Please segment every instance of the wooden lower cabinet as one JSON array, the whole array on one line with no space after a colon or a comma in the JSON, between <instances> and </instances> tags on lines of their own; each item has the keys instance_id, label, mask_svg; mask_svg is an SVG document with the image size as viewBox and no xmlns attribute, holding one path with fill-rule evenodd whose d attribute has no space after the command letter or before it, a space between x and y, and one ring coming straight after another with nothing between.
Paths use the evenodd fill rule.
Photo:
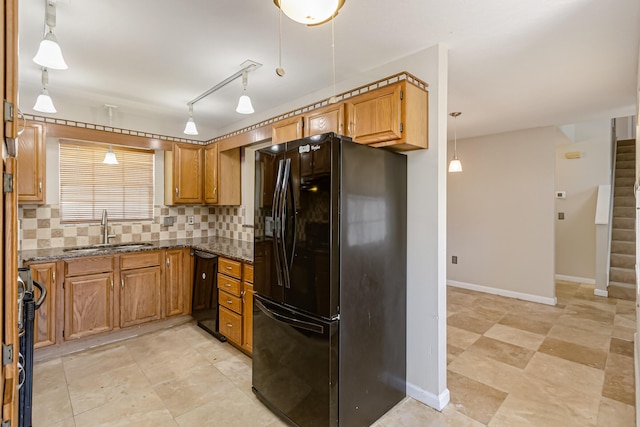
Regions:
<instances>
[{"instance_id":1,"label":"wooden lower cabinet","mask_svg":"<svg viewBox=\"0 0 640 427\"><path fill-rule=\"evenodd\" d=\"M121 271L120 310L120 327L127 327L160 319L162 315L162 273L160 265L150 267Z\"/></svg>"},{"instance_id":2,"label":"wooden lower cabinet","mask_svg":"<svg viewBox=\"0 0 640 427\"><path fill-rule=\"evenodd\" d=\"M33 279L45 287L47 293L44 301L37 311L35 311L34 332L34 348L39 348L48 346L56 343L56 299L57 295L56 276L56 268L57 264L54 262L48 262L29 265ZM40 291L34 287L34 299L37 301L40 297Z\"/></svg>"},{"instance_id":3,"label":"wooden lower cabinet","mask_svg":"<svg viewBox=\"0 0 640 427\"><path fill-rule=\"evenodd\" d=\"M64 340L71 340L106 332L113 330L114 326L113 297L113 271L65 278L64 287L65 300L64 305Z\"/></svg>"},{"instance_id":4,"label":"wooden lower cabinet","mask_svg":"<svg viewBox=\"0 0 640 427\"><path fill-rule=\"evenodd\" d=\"M252 352L253 332L253 296L254 294L253 285L245 282L244 284L243 307L243 329L242 348L250 353Z\"/></svg>"},{"instance_id":5,"label":"wooden lower cabinet","mask_svg":"<svg viewBox=\"0 0 640 427\"><path fill-rule=\"evenodd\" d=\"M242 317L241 315L221 306L219 308L219 332L225 336L229 341L239 346L242 344Z\"/></svg>"},{"instance_id":6,"label":"wooden lower cabinet","mask_svg":"<svg viewBox=\"0 0 640 427\"><path fill-rule=\"evenodd\" d=\"M165 297L164 312L166 317L190 313L191 289L191 260L190 249L171 249L166 251L165 258Z\"/></svg>"}]
</instances>

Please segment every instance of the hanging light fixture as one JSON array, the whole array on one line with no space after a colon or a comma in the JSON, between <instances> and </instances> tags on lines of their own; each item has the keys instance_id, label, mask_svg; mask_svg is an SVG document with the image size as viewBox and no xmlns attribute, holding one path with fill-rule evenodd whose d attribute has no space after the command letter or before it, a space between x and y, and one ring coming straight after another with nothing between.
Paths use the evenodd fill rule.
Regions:
<instances>
[{"instance_id":1,"label":"hanging light fixture","mask_svg":"<svg viewBox=\"0 0 640 427\"><path fill-rule=\"evenodd\" d=\"M61 49L53 32L53 29L56 25L56 4L55 0L45 0L46 4L45 9L45 26L49 28L40 44L39 48L33 60L37 64L43 67L59 70L64 70L69 68L63 58Z\"/></svg>"},{"instance_id":2,"label":"hanging light fixture","mask_svg":"<svg viewBox=\"0 0 640 427\"><path fill-rule=\"evenodd\" d=\"M254 109L252 105L250 97L246 95L246 90L248 79L247 73L246 71L242 73L243 93L239 99L238 104L236 108L236 112L243 114L250 114L254 113Z\"/></svg>"},{"instance_id":3,"label":"hanging light fixture","mask_svg":"<svg viewBox=\"0 0 640 427\"><path fill-rule=\"evenodd\" d=\"M193 105L191 102L189 105L188 103L189 111L189 117L184 130L183 133L189 135L198 135L198 133L196 125L193 119Z\"/></svg>"},{"instance_id":4,"label":"hanging light fixture","mask_svg":"<svg viewBox=\"0 0 640 427\"><path fill-rule=\"evenodd\" d=\"M330 20L331 18L336 16L344 4L345 0L273 0L275 5L280 8L289 18L297 22L312 26L322 24Z\"/></svg>"},{"instance_id":5,"label":"hanging light fixture","mask_svg":"<svg viewBox=\"0 0 640 427\"><path fill-rule=\"evenodd\" d=\"M48 92L48 72L46 68L42 68L42 90L38 97L34 106L33 110L40 112L47 113L57 113L52 100Z\"/></svg>"},{"instance_id":6,"label":"hanging light fixture","mask_svg":"<svg viewBox=\"0 0 640 427\"><path fill-rule=\"evenodd\" d=\"M111 145L108 150L103 160L103 164L113 165L117 165L118 161L114 152ZM109 127L112 128L112 113L114 108L118 107L114 105L105 104L105 109L106 107L108 111L109 123Z\"/></svg>"},{"instance_id":7,"label":"hanging light fixture","mask_svg":"<svg viewBox=\"0 0 640 427\"><path fill-rule=\"evenodd\" d=\"M454 117L454 156L449 165L448 172L462 172L462 166L460 161L457 156L457 117L461 115L461 112L453 112L448 115Z\"/></svg>"}]
</instances>

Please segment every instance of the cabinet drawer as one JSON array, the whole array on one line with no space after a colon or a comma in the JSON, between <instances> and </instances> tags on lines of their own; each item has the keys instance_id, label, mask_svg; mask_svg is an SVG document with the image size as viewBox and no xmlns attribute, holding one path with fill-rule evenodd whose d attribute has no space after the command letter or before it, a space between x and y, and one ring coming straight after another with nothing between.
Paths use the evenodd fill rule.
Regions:
<instances>
[{"instance_id":1,"label":"cabinet drawer","mask_svg":"<svg viewBox=\"0 0 640 427\"><path fill-rule=\"evenodd\" d=\"M136 253L121 255L120 260L120 267L122 270L146 267L157 266L161 264L161 255L162 255L160 251L152 251L148 252Z\"/></svg>"},{"instance_id":2,"label":"cabinet drawer","mask_svg":"<svg viewBox=\"0 0 640 427\"><path fill-rule=\"evenodd\" d=\"M242 263L237 261L230 260L225 258L218 258L218 272L240 279L242 270Z\"/></svg>"},{"instance_id":3,"label":"cabinet drawer","mask_svg":"<svg viewBox=\"0 0 640 427\"><path fill-rule=\"evenodd\" d=\"M254 272L253 265L245 264L243 264L243 280L246 282L253 283L253 278Z\"/></svg>"},{"instance_id":4,"label":"cabinet drawer","mask_svg":"<svg viewBox=\"0 0 640 427\"><path fill-rule=\"evenodd\" d=\"M222 290L229 293L239 297L240 296L241 282L238 280L219 273L217 276L217 287Z\"/></svg>"},{"instance_id":5,"label":"cabinet drawer","mask_svg":"<svg viewBox=\"0 0 640 427\"><path fill-rule=\"evenodd\" d=\"M90 274L109 272L113 270L113 256L103 256L99 257L87 257L65 260L65 277Z\"/></svg>"},{"instance_id":6,"label":"cabinet drawer","mask_svg":"<svg viewBox=\"0 0 640 427\"><path fill-rule=\"evenodd\" d=\"M239 314L243 313L242 312L242 299L239 297L230 294L221 290L219 290L218 300L220 305L225 307Z\"/></svg>"},{"instance_id":7,"label":"cabinet drawer","mask_svg":"<svg viewBox=\"0 0 640 427\"><path fill-rule=\"evenodd\" d=\"M242 320L241 316L223 307L220 307L219 312L219 331L229 340L241 346L242 328Z\"/></svg>"}]
</instances>

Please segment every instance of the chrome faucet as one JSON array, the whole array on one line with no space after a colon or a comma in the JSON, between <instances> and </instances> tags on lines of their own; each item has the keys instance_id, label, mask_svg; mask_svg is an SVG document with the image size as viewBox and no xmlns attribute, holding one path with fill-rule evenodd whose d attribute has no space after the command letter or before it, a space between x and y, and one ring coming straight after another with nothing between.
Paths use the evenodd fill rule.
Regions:
<instances>
[{"instance_id":1,"label":"chrome faucet","mask_svg":"<svg viewBox=\"0 0 640 427\"><path fill-rule=\"evenodd\" d=\"M109 234L108 231L108 214L106 209L103 209L102 213L102 217L101 224L103 226L102 243L103 244L108 244L109 242L109 238L112 238L117 236L114 234Z\"/></svg>"}]
</instances>

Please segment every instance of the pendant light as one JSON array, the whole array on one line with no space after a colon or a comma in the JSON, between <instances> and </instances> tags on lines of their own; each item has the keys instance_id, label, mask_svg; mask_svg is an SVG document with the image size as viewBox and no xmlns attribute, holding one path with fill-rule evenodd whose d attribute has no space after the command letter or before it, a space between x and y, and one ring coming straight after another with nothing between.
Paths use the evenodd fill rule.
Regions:
<instances>
[{"instance_id":1,"label":"pendant light","mask_svg":"<svg viewBox=\"0 0 640 427\"><path fill-rule=\"evenodd\" d=\"M184 130L183 133L189 135L198 135L198 131L197 130L196 125L193 119L193 104L189 103L191 104L188 104L189 110L189 117Z\"/></svg>"},{"instance_id":2,"label":"pendant light","mask_svg":"<svg viewBox=\"0 0 640 427\"><path fill-rule=\"evenodd\" d=\"M312 26L323 24L333 17L335 17L340 9L344 4L345 0L273 0L276 6L280 8L289 18L297 22Z\"/></svg>"},{"instance_id":3,"label":"pendant light","mask_svg":"<svg viewBox=\"0 0 640 427\"><path fill-rule=\"evenodd\" d=\"M254 109L252 105L251 100L246 94L246 90L248 79L248 74L246 71L242 73L243 90L243 94L240 98L237 106L236 111L241 114L250 114L254 113Z\"/></svg>"},{"instance_id":4,"label":"pendant light","mask_svg":"<svg viewBox=\"0 0 640 427\"><path fill-rule=\"evenodd\" d=\"M118 161L114 152L111 145L108 150L103 160L103 164L113 165L117 165ZM108 111L109 123L109 127L112 128L112 110L118 106L113 105L105 104L105 109L106 107Z\"/></svg>"},{"instance_id":5,"label":"pendant light","mask_svg":"<svg viewBox=\"0 0 640 427\"><path fill-rule=\"evenodd\" d=\"M453 112L448 115L454 117L454 156L450 163L448 168L448 172L462 172L462 166L460 161L457 156L457 117L461 115L461 112Z\"/></svg>"},{"instance_id":6,"label":"pendant light","mask_svg":"<svg viewBox=\"0 0 640 427\"><path fill-rule=\"evenodd\" d=\"M53 29L56 25L56 4L55 0L46 0L45 13L45 24L49 29L40 43L39 48L33 60L37 64L43 67L59 70L66 70L68 67L62 55L61 49L53 32Z\"/></svg>"},{"instance_id":7,"label":"pendant light","mask_svg":"<svg viewBox=\"0 0 640 427\"><path fill-rule=\"evenodd\" d=\"M48 72L46 68L42 68L42 90L38 97L34 106L33 110L40 112L54 114L52 113L57 113L52 100L48 92Z\"/></svg>"}]
</instances>

